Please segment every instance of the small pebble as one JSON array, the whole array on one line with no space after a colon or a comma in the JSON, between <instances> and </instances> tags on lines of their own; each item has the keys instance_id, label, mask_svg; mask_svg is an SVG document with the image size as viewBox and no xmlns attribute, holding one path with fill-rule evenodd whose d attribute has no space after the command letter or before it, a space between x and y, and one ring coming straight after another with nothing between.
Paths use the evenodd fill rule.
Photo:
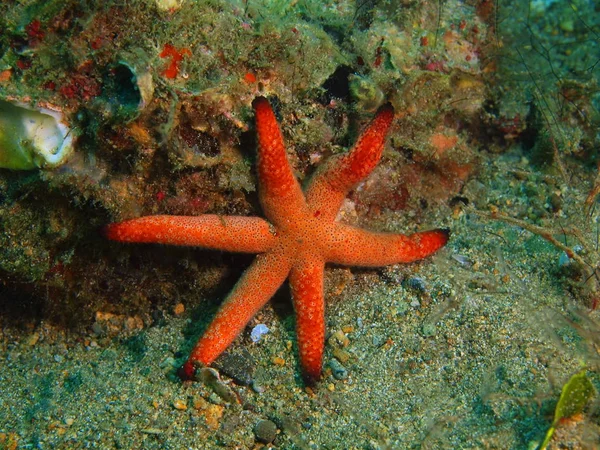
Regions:
<instances>
[{"instance_id":1,"label":"small pebble","mask_svg":"<svg viewBox=\"0 0 600 450\"><path fill-rule=\"evenodd\" d=\"M271 443L275 438L277 434L277 427L275 423L269 420L262 420L257 423L254 429L255 436L258 441L265 444Z\"/></svg>"},{"instance_id":2,"label":"small pebble","mask_svg":"<svg viewBox=\"0 0 600 450\"><path fill-rule=\"evenodd\" d=\"M140 432L144 434L155 435L159 435L163 434L164 431L160 429L156 428L144 428L146 429L141 429Z\"/></svg>"},{"instance_id":3,"label":"small pebble","mask_svg":"<svg viewBox=\"0 0 600 450\"><path fill-rule=\"evenodd\" d=\"M166 358L159 364L159 367L162 369L167 368L171 369L172 368L177 367L177 361L172 357L170 356Z\"/></svg>"},{"instance_id":4,"label":"small pebble","mask_svg":"<svg viewBox=\"0 0 600 450\"><path fill-rule=\"evenodd\" d=\"M280 366L284 366L285 364L285 359L281 357L277 356L275 357L273 357L272 362L276 365Z\"/></svg>"},{"instance_id":5,"label":"small pebble","mask_svg":"<svg viewBox=\"0 0 600 450\"><path fill-rule=\"evenodd\" d=\"M173 401L173 407L178 410L187 410L187 404L184 400L178 399L177 399Z\"/></svg>"},{"instance_id":6,"label":"small pebble","mask_svg":"<svg viewBox=\"0 0 600 450\"><path fill-rule=\"evenodd\" d=\"M96 335L103 335L105 332L101 324L97 322L94 322L92 325L92 332Z\"/></svg>"},{"instance_id":7,"label":"small pebble","mask_svg":"<svg viewBox=\"0 0 600 450\"><path fill-rule=\"evenodd\" d=\"M378 347L380 347L385 344L386 340L387 340L385 336L379 335L373 335L372 338L372 342L373 346Z\"/></svg>"},{"instance_id":8,"label":"small pebble","mask_svg":"<svg viewBox=\"0 0 600 450\"><path fill-rule=\"evenodd\" d=\"M333 352L333 355L339 362L343 364L347 362L350 358L351 354L346 351L342 349L338 348L334 348L332 354Z\"/></svg>"},{"instance_id":9,"label":"small pebble","mask_svg":"<svg viewBox=\"0 0 600 450\"><path fill-rule=\"evenodd\" d=\"M340 345L344 347L348 346L350 342L349 338L346 336L342 330L337 330L336 332L332 334L328 341L331 345Z\"/></svg>"},{"instance_id":10,"label":"small pebble","mask_svg":"<svg viewBox=\"0 0 600 450\"><path fill-rule=\"evenodd\" d=\"M331 368L333 377L338 380L344 380L348 378L348 372L346 368L337 360L336 359L332 359L329 363L329 367Z\"/></svg>"},{"instance_id":11,"label":"small pebble","mask_svg":"<svg viewBox=\"0 0 600 450\"><path fill-rule=\"evenodd\" d=\"M31 346L35 346L38 341L40 337L41 336L37 333L32 333L27 340L27 345Z\"/></svg>"},{"instance_id":12,"label":"small pebble","mask_svg":"<svg viewBox=\"0 0 600 450\"><path fill-rule=\"evenodd\" d=\"M436 333L436 328L435 324L425 322L422 327L422 332L425 337L430 337L435 335Z\"/></svg>"},{"instance_id":13,"label":"small pebble","mask_svg":"<svg viewBox=\"0 0 600 450\"><path fill-rule=\"evenodd\" d=\"M413 290L419 292L424 292L426 291L426 287L425 282L422 278L418 277L412 277L407 279L405 283L405 287Z\"/></svg>"},{"instance_id":14,"label":"small pebble","mask_svg":"<svg viewBox=\"0 0 600 450\"><path fill-rule=\"evenodd\" d=\"M255 367L254 361L249 352L243 349L236 353L227 352L221 355L217 362L215 363L215 367L222 373L234 379L237 383L248 387L252 382L254 377Z\"/></svg>"},{"instance_id":15,"label":"small pebble","mask_svg":"<svg viewBox=\"0 0 600 450\"><path fill-rule=\"evenodd\" d=\"M302 429L301 428L301 424L296 420L287 416L283 416L280 418L281 422L282 429L288 436L295 436L301 433ZM312 419L309 416L308 420Z\"/></svg>"},{"instance_id":16,"label":"small pebble","mask_svg":"<svg viewBox=\"0 0 600 450\"><path fill-rule=\"evenodd\" d=\"M473 264L471 260L467 257L463 255L457 254L452 254L451 257L461 265L467 268L472 266Z\"/></svg>"},{"instance_id":17,"label":"small pebble","mask_svg":"<svg viewBox=\"0 0 600 450\"><path fill-rule=\"evenodd\" d=\"M262 393L265 391L265 387L264 386L261 382L257 380L253 380L251 386L255 393Z\"/></svg>"}]
</instances>

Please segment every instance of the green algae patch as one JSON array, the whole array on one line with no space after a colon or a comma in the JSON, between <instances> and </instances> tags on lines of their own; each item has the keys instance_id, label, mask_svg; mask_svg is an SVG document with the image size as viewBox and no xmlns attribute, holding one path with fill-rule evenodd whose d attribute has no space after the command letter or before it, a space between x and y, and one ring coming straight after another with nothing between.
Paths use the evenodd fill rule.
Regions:
<instances>
[{"instance_id":1,"label":"green algae patch","mask_svg":"<svg viewBox=\"0 0 600 450\"><path fill-rule=\"evenodd\" d=\"M561 395L555 410L554 419L552 425L549 429L543 442L539 449L544 450L550 442L556 427L562 419L571 417L582 412L587 403L595 396L595 389L592 383L587 376L585 369L577 374L573 375L567 383L563 386Z\"/></svg>"}]
</instances>

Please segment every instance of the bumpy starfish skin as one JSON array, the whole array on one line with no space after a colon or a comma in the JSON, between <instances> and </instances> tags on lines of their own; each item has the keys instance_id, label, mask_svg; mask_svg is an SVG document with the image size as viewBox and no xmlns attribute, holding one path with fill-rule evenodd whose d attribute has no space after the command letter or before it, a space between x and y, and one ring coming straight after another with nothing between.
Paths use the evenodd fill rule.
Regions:
<instances>
[{"instance_id":1,"label":"bumpy starfish skin","mask_svg":"<svg viewBox=\"0 0 600 450\"><path fill-rule=\"evenodd\" d=\"M325 335L323 282L325 262L361 266L378 266L415 261L432 254L447 243L449 230L440 229L408 235L370 232L334 221L338 211L349 191L372 171L379 161L387 133L394 117L393 108L389 105L382 107L349 153L328 160L311 179L304 194L288 162L280 129L270 105L265 98L259 97L253 101L259 145L257 166L259 185L259 199L267 220L255 217L205 215L196 217L182 216L149 216L108 225L105 233L109 239L126 242L141 242L196 246L227 251L258 253L254 262L246 271L221 306L214 319L196 345L180 372L183 379L193 378L197 365L209 365L228 347L250 320L288 278L293 299L301 364L308 381L319 380L321 373Z\"/></svg>"}]
</instances>

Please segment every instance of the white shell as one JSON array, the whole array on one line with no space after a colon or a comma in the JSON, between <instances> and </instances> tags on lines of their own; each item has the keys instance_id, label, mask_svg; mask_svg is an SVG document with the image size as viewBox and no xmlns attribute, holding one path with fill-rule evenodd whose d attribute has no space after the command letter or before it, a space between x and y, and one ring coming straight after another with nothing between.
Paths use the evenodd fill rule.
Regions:
<instances>
[{"instance_id":1,"label":"white shell","mask_svg":"<svg viewBox=\"0 0 600 450\"><path fill-rule=\"evenodd\" d=\"M74 143L74 135L66 123L63 114L51 106L35 108L22 103L0 100L0 168L5 168L19 170L26 170L38 168L52 168L64 163L73 149Z\"/></svg>"}]
</instances>

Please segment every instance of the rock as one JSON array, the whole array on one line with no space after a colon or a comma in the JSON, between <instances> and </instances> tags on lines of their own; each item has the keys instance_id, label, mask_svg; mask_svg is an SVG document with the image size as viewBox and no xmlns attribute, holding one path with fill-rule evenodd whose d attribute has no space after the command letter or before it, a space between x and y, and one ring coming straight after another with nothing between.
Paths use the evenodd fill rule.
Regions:
<instances>
[{"instance_id":1,"label":"rock","mask_svg":"<svg viewBox=\"0 0 600 450\"><path fill-rule=\"evenodd\" d=\"M336 359L332 359L329 363L329 367L331 368L333 377L338 380L344 380L348 378L348 372L346 368L337 360Z\"/></svg>"},{"instance_id":2,"label":"rock","mask_svg":"<svg viewBox=\"0 0 600 450\"><path fill-rule=\"evenodd\" d=\"M247 386L251 385L254 379L255 363L253 359L247 350L243 350L238 353L223 353L215 363L215 367L222 373L233 379L237 384Z\"/></svg>"},{"instance_id":3,"label":"rock","mask_svg":"<svg viewBox=\"0 0 600 450\"><path fill-rule=\"evenodd\" d=\"M260 420L256 425L254 429L255 436L258 441L265 444L271 443L275 439L277 435L277 427L275 423L269 420Z\"/></svg>"}]
</instances>

